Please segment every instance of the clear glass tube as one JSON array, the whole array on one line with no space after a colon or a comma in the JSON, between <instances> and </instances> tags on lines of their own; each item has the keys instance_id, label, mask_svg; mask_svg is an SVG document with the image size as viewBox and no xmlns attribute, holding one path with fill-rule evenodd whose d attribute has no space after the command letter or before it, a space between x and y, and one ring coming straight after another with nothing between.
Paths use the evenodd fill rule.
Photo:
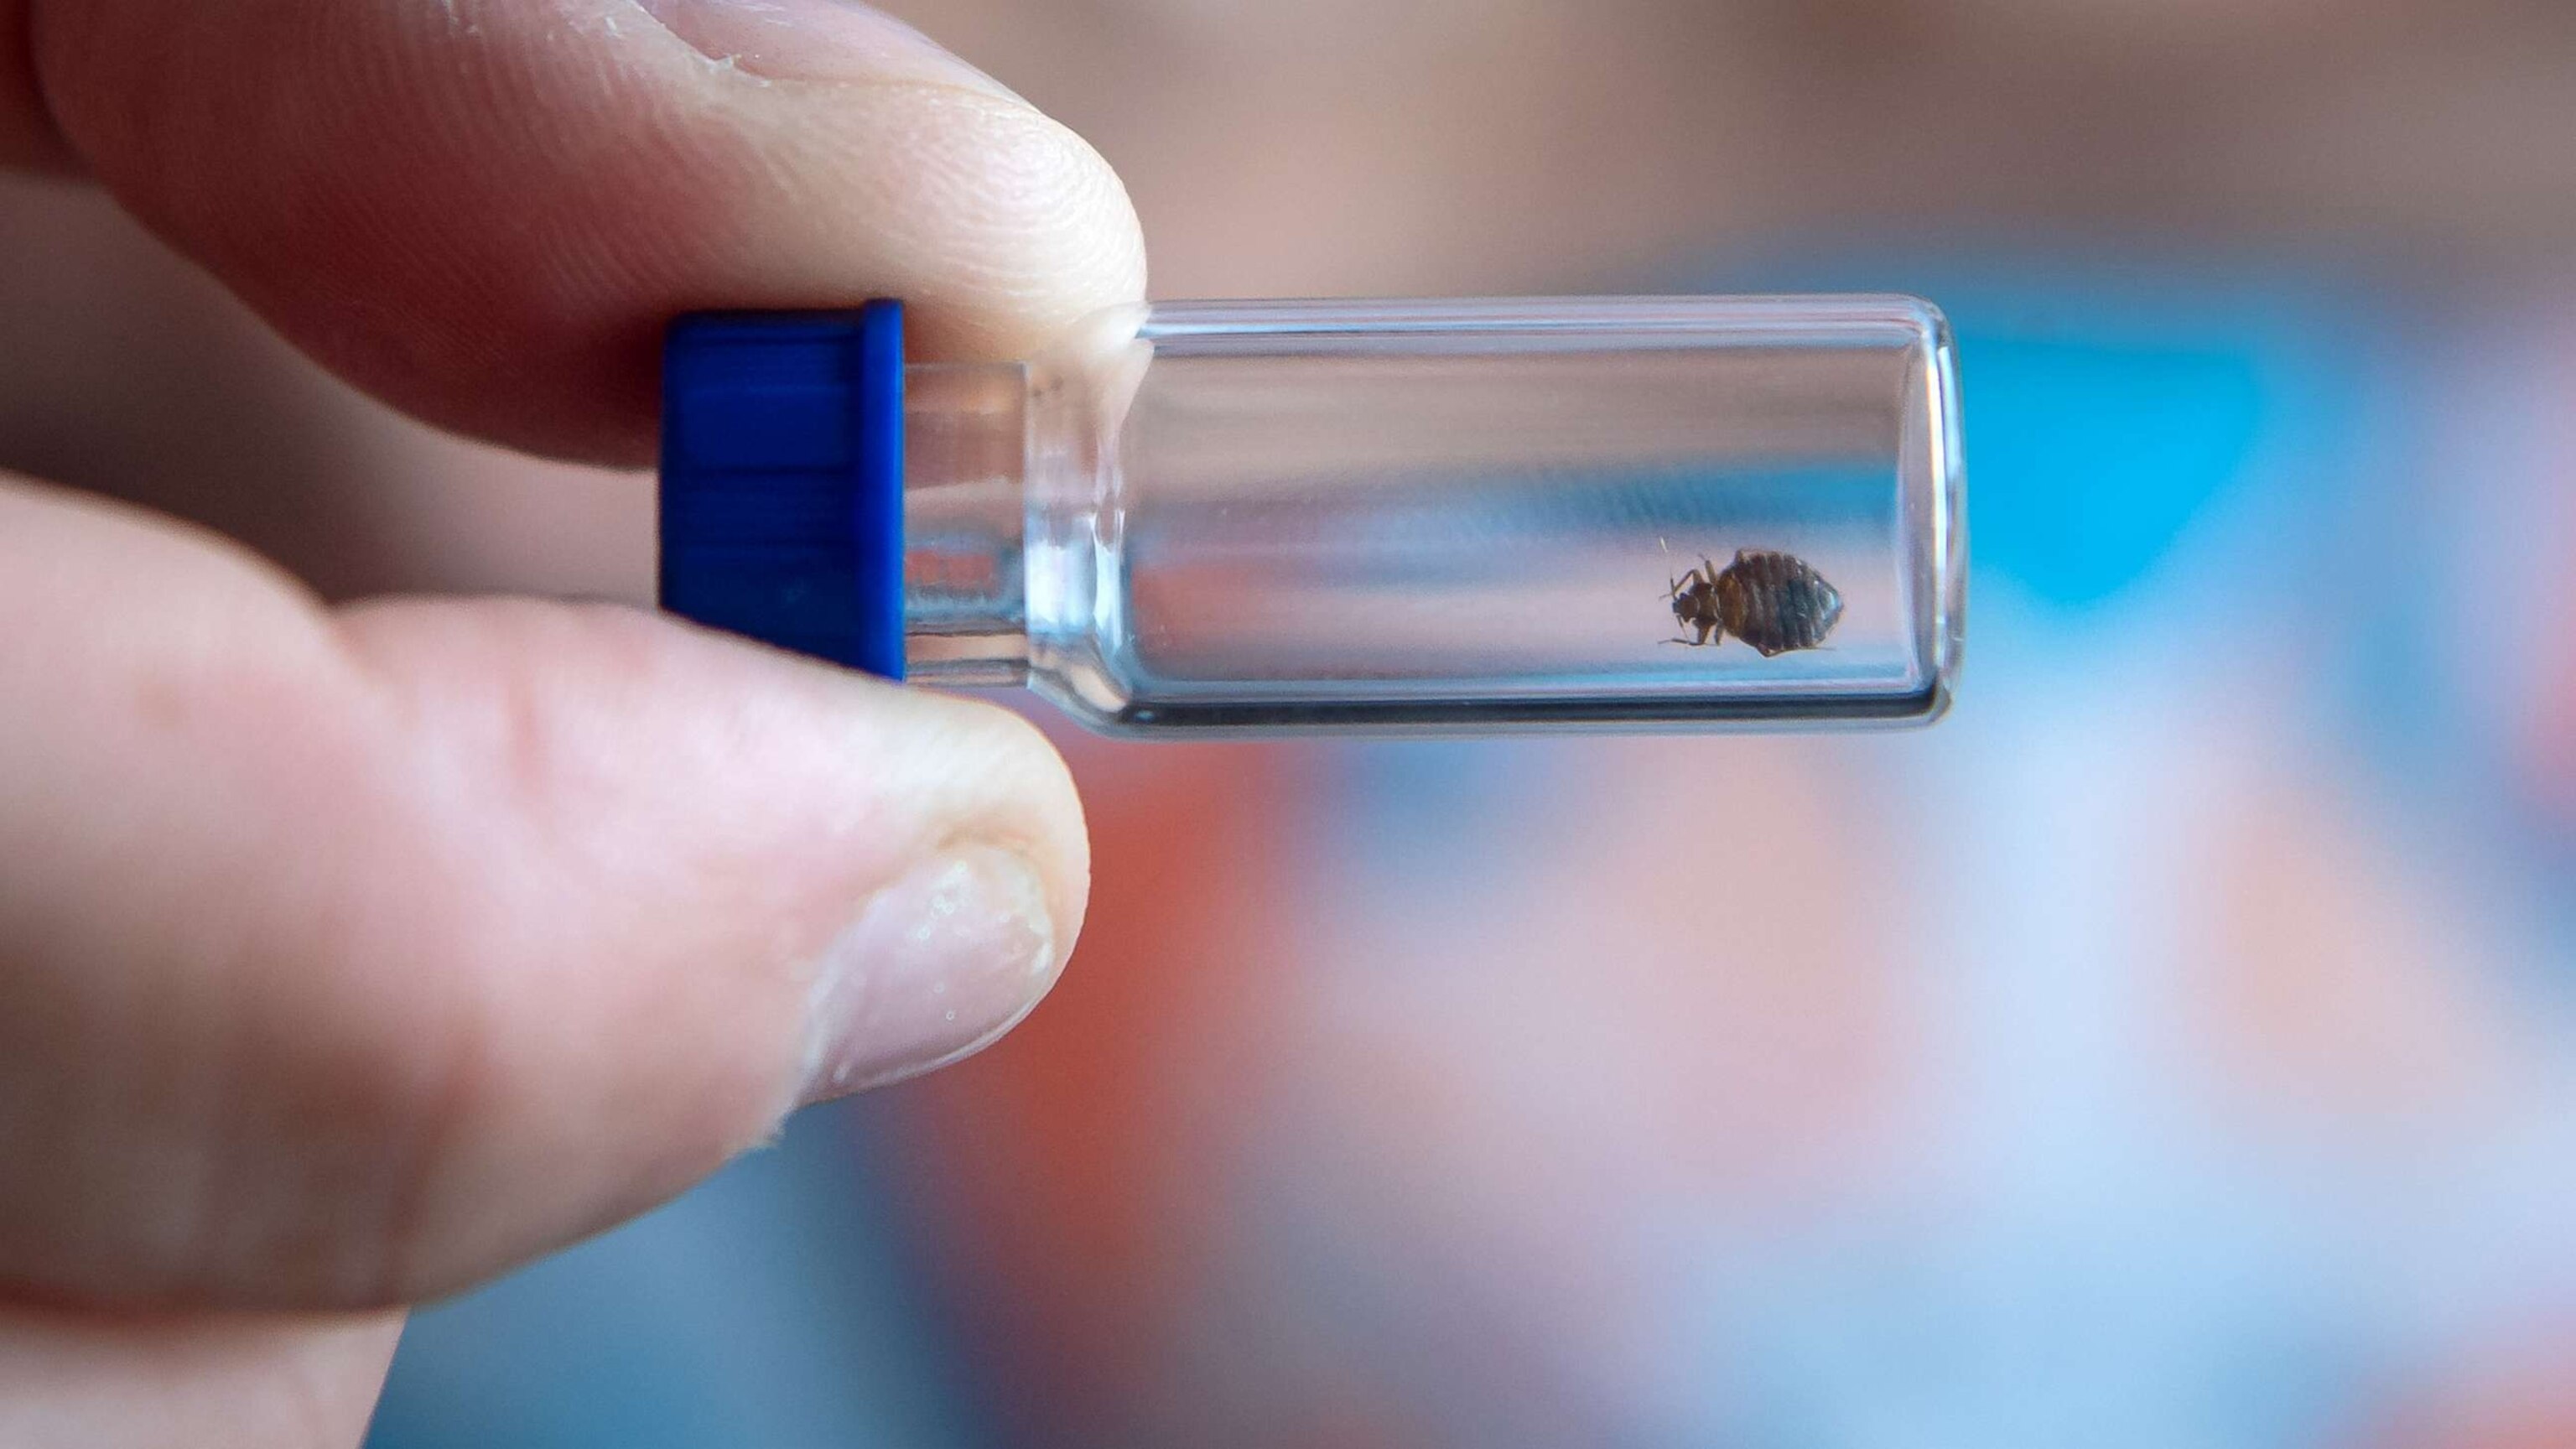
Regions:
<instances>
[{"instance_id":1,"label":"clear glass tube","mask_svg":"<svg viewBox=\"0 0 2576 1449\"><path fill-rule=\"evenodd\" d=\"M1962 647L1964 550L1956 385L1947 330L1937 310L1913 298L1845 296L1486 302L1159 304L1101 314L1031 363L907 369L907 626L911 674L928 683L1032 685L1089 726L1111 732L1667 728L1928 722L1945 708Z\"/></svg>"}]
</instances>

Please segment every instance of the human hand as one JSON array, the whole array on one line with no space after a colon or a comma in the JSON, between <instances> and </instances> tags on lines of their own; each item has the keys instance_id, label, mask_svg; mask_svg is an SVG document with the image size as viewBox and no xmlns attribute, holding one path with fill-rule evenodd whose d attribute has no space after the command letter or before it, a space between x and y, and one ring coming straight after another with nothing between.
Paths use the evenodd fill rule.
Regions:
<instances>
[{"instance_id":1,"label":"human hand","mask_svg":"<svg viewBox=\"0 0 2576 1449\"><path fill-rule=\"evenodd\" d=\"M1050 985L1080 925L1088 866L1078 807L1059 761L1006 713L857 679L632 610L523 601L416 599L334 608L225 540L153 515L25 480L0 480L0 1442L350 1445L361 1437L407 1302L452 1291L651 1206L770 1133L793 1106L931 1068L996 1036ZM683 309L909 299L922 354L1013 357L1075 315L1141 292L1141 245L1118 182L1083 143L900 26L834 0L0 0L0 162L85 173L341 375L433 423L545 454L619 464L650 457L658 327Z\"/></svg>"}]
</instances>

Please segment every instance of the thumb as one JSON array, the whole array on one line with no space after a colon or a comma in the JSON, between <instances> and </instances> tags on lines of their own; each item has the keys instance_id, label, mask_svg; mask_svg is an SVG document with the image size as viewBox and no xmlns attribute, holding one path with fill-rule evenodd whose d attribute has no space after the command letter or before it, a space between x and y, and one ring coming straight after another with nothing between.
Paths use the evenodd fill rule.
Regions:
<instances>
[{"instance_id":1,"label":"thumb","mask_svg":"<svg viewBox=\"0 0 2576 1449\"><path fill-rule=\"evenodd\" d=\"M390 603L336 616L240 553L114 507L12 484L0 493L0 810L0 1281L89 1302L352 1308L444 1292L641 1211L767 1135L795 1104L928 1070L1001 1034L1050 987L1079 928L1088 868L1079 810L1062 765L1032 728L999 710L882 685L625 610L510 601Z\"/></svg>"}]
</instances>

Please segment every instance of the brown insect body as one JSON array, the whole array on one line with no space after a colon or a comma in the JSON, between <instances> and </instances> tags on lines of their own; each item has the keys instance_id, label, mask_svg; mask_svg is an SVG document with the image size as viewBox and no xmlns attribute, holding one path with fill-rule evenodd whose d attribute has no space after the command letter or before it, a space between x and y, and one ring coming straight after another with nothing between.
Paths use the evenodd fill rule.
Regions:
<instances>
[{"instance_id":1,"label":"brown insect body","mask_svg":"<svg viewBox=\"0 0 2576 1449\"><path fill-rule=\"evenodd\" d=\"M1767 658L1791 651L1820 647L1838 622L1845 606L1841 594L1809 565L1792 555L1771 551L1741 550L1723 570L1707 559L1670 586L1670 598L1677 622L1694 636L1673 641L1698 647L1720 643L1731 634Z\"/></svg>"}]
</instances>

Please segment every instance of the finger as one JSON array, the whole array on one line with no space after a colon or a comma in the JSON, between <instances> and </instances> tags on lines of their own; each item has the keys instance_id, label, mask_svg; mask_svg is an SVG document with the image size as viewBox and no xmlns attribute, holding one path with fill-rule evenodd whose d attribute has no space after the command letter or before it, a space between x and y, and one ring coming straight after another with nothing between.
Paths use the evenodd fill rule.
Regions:
<instances>
[{"instance_id":1,"label":"finger","mask_svg":"<svg viewBox=\"0 0 2576 1449\"><path fill-rule=\"evenodd\" d=\"M770 1133L792 1105L930 1069L999 1035L1051 985L1080 922L1088 866L1078 807L1061 764L1030 727L1001 711L873 683L632 611L516 602L389 603L334 617L241 554L92 501L11 486L0 502L0 935L0 1278L85 1300L363 1307L447 1290L649 1206Z\"/></svg>"},{"instance_id":2,"label":"finger","mask_svg":"<svg viewBox=\"0 0 2576 1449\"><path fill-rule=\"evenodd\" d=\"M42 117L133 212L222 277L292 339L363 386L432 421L541 451L621 463L647 457L655 408L655 338L674 312L712 306L829 306L886 294L908 299L924 354L1020 357L1079 314L1141 293L1142 255L1133 214L1113 173L1081 140L897 22L842 0L241 0L214 6L147 0L13 0L28 7L33 92L0 107L23 130Z\"/></svg>"},{"instance_id":3,"label":"finger","mask_svg":"<svg viewBox=\"0 0 2576 1449\"><path fill-rule=\"evenodd\" d=\"M268 1449L353 1449L363 1438L401 1330L400 1314L346 1316L187 1315L143 1318L0 1303L0 1443L13 1446L258 1445Z\"/></svg>"}]
</instances>

